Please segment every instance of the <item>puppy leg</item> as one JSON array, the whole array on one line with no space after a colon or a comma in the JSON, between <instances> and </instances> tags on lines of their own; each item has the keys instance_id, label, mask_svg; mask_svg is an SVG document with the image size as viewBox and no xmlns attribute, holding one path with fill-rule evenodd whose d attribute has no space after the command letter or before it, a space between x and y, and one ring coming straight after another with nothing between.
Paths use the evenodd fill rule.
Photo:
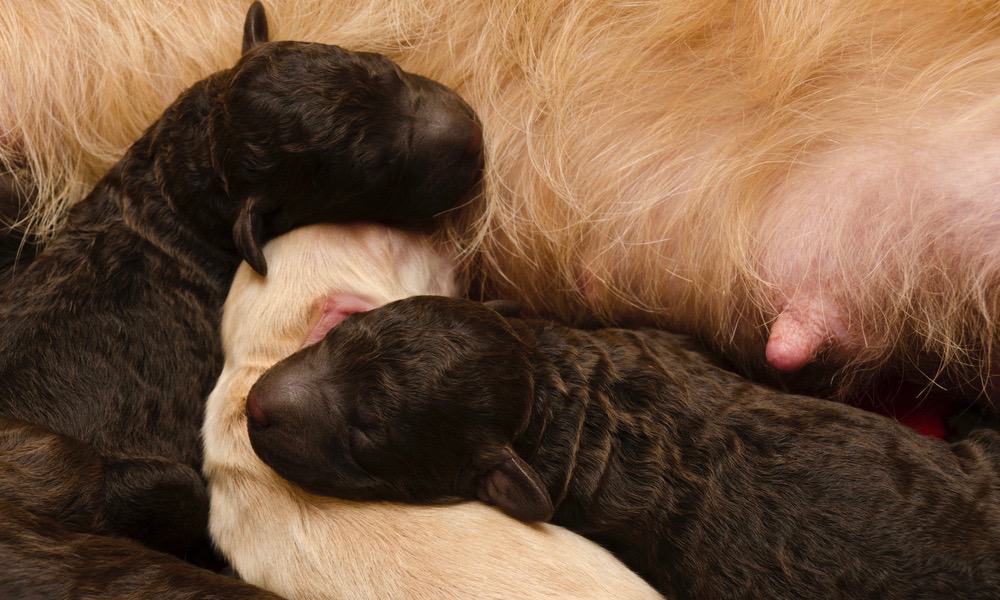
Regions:
<instances>
[{"instance_id":1,"label":"puppy leg","mask_svg":"<svg viewBox=\"0 0 1000 600\"><path fill-rule=\"evenodd\" d=\"M198 473L188 466L164 459L142 458L103 457L87 444L31 424L0 417L0 498L36 515L56 520L70 531L124 535L140 541L156 549L215 566L207 535L208 497L205 485Z\"/></svg>"},{"instance_id":2,"label":"puppy leg","mask_svg":"<svg viewBox=\"0 0 1000 600\"><path fill-rule=\"evenodd\" d=\"M31 600L73 599L78 600L136 600L154 598L163 600L232 599L279 600L276 596L239 581L206 571L167 555L160 554L128 540L71 532L50 519L34 515L11 504L0 501L0 565L0 598Z\"/></svg>"},{"instance_id":3,"label":"puppy leg","mask_svg":"<svg viewBox=\"0 0 1000 600\"><path fill-rule=\"evenodd\" d=\"M186 558L190 561L207 566L216 566L207 533L209 500L206 485L197 472L189 466L166 459L154 458L105 458L103 466L104 495L103 500L104 516L111 532L141 541L152 548Z\"/></svg>"},{"instance_id":4,"label":"puppy leg","mask_svg":"<svg viewBox=\"0 0 1000 600\"><path fill-rule=\"evenodd\" d=\"M0 498L36 515L56 520L69 530L84 532L106 532L107 528L103 513L102 459L89 445L28 423L0 417Z\"/></svg>"}]
</instances>

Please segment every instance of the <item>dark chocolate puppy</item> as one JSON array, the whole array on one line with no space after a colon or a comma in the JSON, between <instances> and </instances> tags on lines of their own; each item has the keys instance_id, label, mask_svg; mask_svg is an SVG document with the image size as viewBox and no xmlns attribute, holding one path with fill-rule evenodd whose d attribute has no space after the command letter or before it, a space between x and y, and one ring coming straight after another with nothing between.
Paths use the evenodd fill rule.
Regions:
<instances>
[{"instance_id":1,"label":"dark chocolate puppy","mask_svg":"<svg viewBox=\"0 0 1000 600\"><path fill-rule=\"evenodd\" d=\"M255 2L246 18L243 56L235 66L195 84L170 106L83 201L73 208L64 228L0 295L0 416L27 422L83 443L93 457L114 457L97 473L106 489L93 499L85 481L76 507L88 514L49 514L75 527L112 517L115 532L129 534L152 546L190 557L192 546L206 542L207 496L200 475L202 405L224 361L217 337L221 307L241 255L262 274L266 268L259 246L271 236L309 222L360 218L420 222L464 199L478 179L481 167L480 129L470 109L450 89L401 70L384 57L320 44L289 42L268 43L263 8Z\"/></svg>"},{"instance_id":2,"label":"dark chocolate puppy","mask_svg":"<svg viewBox=\"0 0 1000 600\"><path fill-rule=\"evenodd\" d=\"M888 419L835 403L781 393L754 384L720 366L685 337L654 330L578 330L543 321L507 318L474 301L418 296L350 317L318 344L293 355L265 374L248 395L250 438L258 455L279 473L311 491L348 498L424 502L479 498L523 520L549 519L604 544L671 598L999 598L1000 586L1000 435L983 430L952 446L919 435Z\"/></svg>"}]
</instances>

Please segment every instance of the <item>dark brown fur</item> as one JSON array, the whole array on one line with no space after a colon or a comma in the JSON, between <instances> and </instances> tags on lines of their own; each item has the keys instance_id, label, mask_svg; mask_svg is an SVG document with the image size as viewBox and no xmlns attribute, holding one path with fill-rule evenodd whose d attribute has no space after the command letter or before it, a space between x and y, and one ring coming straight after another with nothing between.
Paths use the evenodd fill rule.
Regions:
<instances>
[{"instance_id":1,"label":"dark brown fur","mask_svg":"<svg viewBox=\"0 0 1000 600\"><path fill-rule=\"evenodd\" d=\"M23 221L31 205L36 199L30 190L25 190L20 187L11 173L0 170L0 289L5 286L16 271L25 267L41 249L41 240L25 231Z\"/></svg>"},{"instance_id":2,"label":"dark brown fur","mask_svg":"<svg viewBox=\"0 0 1000 600\"><path fill-rule=\"evenodd\" d=\"M264 600L276 597L248 585L203 570L121 538L125 536L157 540L169 550L179 551L191 543L186 537L191 523L198 522L200 506L177 502L197 481L197 474L189 468L160 459L117 458L97 455L88 445L26 423L0 418L0 551L0 599L100 599L143 600L150 598L181 600L200 598L251 598Z\"/></svg>"},{"instance_id":3,"label":"dark brown fur","mask_svg":"<svg viewBox=\"0 0 1000 600\"><path fill-rule=\"evenodd\" d=\"M0 562L0 597L13 600L279 600L277 596L235 580L194 567L171 556L157 553L129 540L81 533L67 530L51 519L33 514L0 499Z\"/></svg>"},{"instance_id":4,"label":"dark brown fur","mask_svg":"<svg viewBox=\"0 0 1000 600\"><path fill-rule=\"evenodd\" d=\"M191 526L205 520L204 507L208 498L203 494L190 497L191 490L201 490L200 477L192 468L166 459L102 455L83 442L51 432L32 424L0 418L0 498L34 514L54 519L68 530L126 536L154 542L160 548L180 555L189 549L188 531Z\"/></svg>"},{"instance_id":5,"label":"dark brown fur","mask_svg":"<svg viewBox=\"0 0 1000 600\"><path fill-rule=\"evenodd\" d=\"M51 486L55 480L5 480L3 500L56 520L72 530L130 535L154 548L193 558L207 554L207 493L200 477L202 405L220 371L223 359L217 333L226 290L242 256L261 273L267 270L260 247L268 238L300 225L328 220L375 219L420 223L463 199L478 179L482 163L479 126L470 109L451 91L422 77L405 73L384 57L321 44L268 41L262 7L255 2L246 20L243 56L235 66L195 84L167 109L85 199L74 207L63 230L0 290L0 417L36 425L37 457L13 445L7 455L11 465L41 461L66 478L48 496L30 497L29 489Z\"/></svg>"},{"instance_id":6,"label":"dark brown fur","mask_svg":"<svg viewBox=\"0 0 1000 600\"><path fill-rule=\"evenodd\" d=\"M727 370L687 338L658 330L574 329L544 321L508 318L472 301L418 296L349 318L321 342L274 366L253 388L248 399L251 441L258 454L281 474L314 492L353 498L436 503L479 497L522 519L549 519L604 544L667 595L676 598L807 598L992 599L1000 596L1000 435L981 429L953 446L921 436L888 419L828 401L781 393L755 384Z\"/></svg>"}]
</instances>

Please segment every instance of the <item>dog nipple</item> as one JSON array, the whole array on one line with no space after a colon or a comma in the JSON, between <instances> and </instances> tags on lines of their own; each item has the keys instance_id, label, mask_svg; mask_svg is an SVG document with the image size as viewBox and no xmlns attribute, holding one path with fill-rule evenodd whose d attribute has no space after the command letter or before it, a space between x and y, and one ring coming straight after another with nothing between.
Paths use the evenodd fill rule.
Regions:
<instances>
[{"instance_id":1,"label":"dog nipple","mask_svg":"<svg viewBox=\"0 0 1000 600\"><path fill-rule=\"evenodd\" d=\"M811 297L790 302L782 311L772 325L765 351L767 362L777 370L787 372L796 371L813 361L823 347L836 339L836 332L841 329L838 311L819 298Z\"/></svg>"}]
</instances>

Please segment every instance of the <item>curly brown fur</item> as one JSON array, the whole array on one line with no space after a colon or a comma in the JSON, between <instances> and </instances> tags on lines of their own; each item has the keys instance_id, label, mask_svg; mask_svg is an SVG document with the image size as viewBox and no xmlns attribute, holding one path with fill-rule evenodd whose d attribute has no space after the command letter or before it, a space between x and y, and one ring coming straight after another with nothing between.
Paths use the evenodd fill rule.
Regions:
<instances>
[{"instance_id":1,"label":"curly brown fur","mask_svg":"<svg viewBox=\"0 0 1000 600\"><path fill-rule=\"evenodd\" d=\"M260 273L267 269L259 246L273 235L316 220L370 218L420 223L462 199L478 179L481 165L478 123L462 100L441 85L404 72L384 57L318 44L267 41L262 9L254 4L247 16L243 56L235 66L193 85L158 119L84 200L72 208L65 226L0 294L0 415L34 424L85 444L94 460L103 455L103 496L83 502L113 523L115 532L125 533L156 548L190 556L206 539L207 492L197 472L201 464L200 428L203 404L223 364L217 333L222 304L241 255ZM79 524L97 515L57 515Z\"/></svg>"},{"instance_id":2,"label":"curly brown fur","mask_svg":"<svg viewBox=\"0 0 1000 600\"><path fill-rule=\"evenodd\" d=\"M438 502L480 498L523 520L551 520L607 546L666 595L677 598L996 598L1000 592L1000 433L985 429L952 446L921 436L886 418L828 401L785 394L755 384L727 370L686 337L657 330L573 329L547 321L508 318L471 301L428 296L406 299L349 318L319 343L275 365L248 394L249 435L255 452L279 473L313 492L351 499Z\"/></svg>"},{"instance_id":3,"label":"curly brown fur","mask_svg":"<svg viewBox=\"0 0 1000 600\"><path fill-rule=\"evenodd\" d=\"M19 269L23 269L41 249L42 240L26 230L24 220L35 200L32 193L23 190L12 173L0 171L0 286L5 286Z\"/></svg>"},{"instance_id":4,"label":"curly brown fur","mask_svg":"<svg viewBox=\"0 0 1000 600\"><path fill-rule=\"evenodd\" d=\"M198 474L188 466L167 459L105 456L96 452L87 444L28 423L0 418L0 498L36 515L54 519L68 530L131 537L144 540L148 545L193 559L209 561L209 556L197 557L191 554L190 529L207 526L207 494L191 496L191 490L202 490Z\"/></svg>"},{"instance_id":5,"label":"curly brown fur","mask_svg":"<svg viewBox=\"0 0 1000 600\"><path fill-rule=\"evenodd\" d=\"M204 471L211 490L210 532L217 547L245 581L259 585L290 600L472 599L479 600L663 600L649 585L599 546L557 526L520 523L478 502L448 507L349 502L309 495L279 477L255 456L248 440L245 409L247 391L269 366L318 339L350 310L366 310L398 298L421 293L457 294L452 258L425 235L370 224L350 225L323 224L300 228L270 242L265 249L271 269L268 278L258 278L246 264L240 266L227 299L221 331L227 364L206 403Z\"/></svg>"}]
</instances>

